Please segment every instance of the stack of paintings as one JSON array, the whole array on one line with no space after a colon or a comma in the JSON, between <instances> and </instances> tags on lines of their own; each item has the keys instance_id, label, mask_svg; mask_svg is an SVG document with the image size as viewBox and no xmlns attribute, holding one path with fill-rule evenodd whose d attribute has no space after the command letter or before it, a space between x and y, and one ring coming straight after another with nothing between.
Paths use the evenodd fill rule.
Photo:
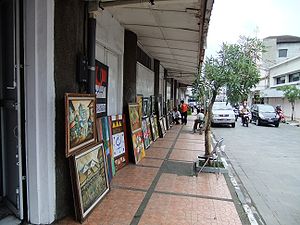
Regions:
<instances>
[{"instance_id":1,"label":"stack of paintings","mask_svg":"<svg viewBox=\"0 0 300 225\"><path fill-rule=\"evenodd\" d=\"M124 167L124 166L128 164L128 153L126 141L126 130L124 124L125 126L125 119L124 115L117 115L111 117L111 122L112 122L111 126L112 132L112 141L114 160L115 166L117 171Z\"/></svg>"},{"instance_id":2,"label":"stack of paintings","mask_svg":"<svg viewBox=\"0 0 300 225\"><path fill-rule=\"evenodd\" d=\"M107 164L104 147L102 143L97 143L96 130L96 95L65 93L65 111L66 119L65 123L66 127L66 157L69 158L70 166L70 170L72 181L73 193L75 202L76 216L81 223L102 198L106 195L109 190L109 186L107 168Z\"/></svg>"},{"instance_id":3,"label":"stack of paintings","mask_svg":"<svg viewBox=\"0 0 300 225\"><path fill-rule=\"evenodd\" d=\"M137 104L130 104L128 105L129 113L129 118L131 130L133 147L135 162L136 164L142 160L145 156L145 152L144 143L143 134L141 126L141 122L139 114L139 105Z\"/></svg>"},{"instance_id":4,"label":"stack of paintings","mask_svg":"<svg viewBox=\"0 0 300 225\"><path fill-rule=\"evenodd\" d=\"M99 117L101 118L97 118L97 125L98 141L103 142L104 148L106 154L107 160L108 175L109 181L110 182L115 174L115 167L113 150L112 143L111 124L111 117Z\"/></svg>"}]
</instances>

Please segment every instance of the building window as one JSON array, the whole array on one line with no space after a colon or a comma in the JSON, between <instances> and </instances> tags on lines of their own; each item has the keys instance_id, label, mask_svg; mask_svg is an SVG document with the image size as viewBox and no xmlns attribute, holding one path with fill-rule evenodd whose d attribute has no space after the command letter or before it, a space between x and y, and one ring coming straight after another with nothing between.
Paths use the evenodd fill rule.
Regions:
<instances>
[{"instance_id":1,"label":"building window","mask_svg":"<svg viewBox=\"0 0 300 225\"><path fill-rule=\"evenodd\" d=\"M289 75L289 82L295 82L300 80L300 72L292 74Z\"/></svg>"},{"instance_id":2,"label":"building window","mask_svg":"<svg viewBox=\"0 0 300 225\"><path fill-rule=\"evenodd\" d=\"M281 84L285 83L285 76L281 76L276 78L275 77L276 83L277 84Z\"/></svg>"},{"instance_id":3,"label":"building window","mask_svg":"<svg viewBox=\"0 0 300 225\"><path fill-rule=\"evenodd\" d=\"M279 49L279 57L287 57L287 49Z\"/></svg>"}]
</instances>

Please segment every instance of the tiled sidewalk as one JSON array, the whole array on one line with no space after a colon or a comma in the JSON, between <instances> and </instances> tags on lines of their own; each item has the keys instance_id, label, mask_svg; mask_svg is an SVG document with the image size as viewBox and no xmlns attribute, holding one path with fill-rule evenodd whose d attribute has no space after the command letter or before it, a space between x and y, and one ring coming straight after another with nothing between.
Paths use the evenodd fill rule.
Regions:
<instances>
[{"instance_id":1,"label":"tiled sidewalk","mask_svg":"<svg viewBox=\"0 0 300 225\"><path fill-rule=\"evenodd\" d=\"M186 126L178 125L173 126L167 133L165 138L157 140L146 152L146 157L137 165L130 165L120 170L114 178L111 184L111 190L108 194L87 218L83 225L124 225L128 224L155 225L194 225L198 224L213 225L233 225L242 224L226 182L224 176L220 175L218 180L215 174L202 173L197 177L192 177L192 162L197 159L197 154L204 154L204 135L192 134L192 127L193 123L191 119ZM59 225L77 225L73 218L67 218L57 223Z\"/></svg>"}]
</instances>

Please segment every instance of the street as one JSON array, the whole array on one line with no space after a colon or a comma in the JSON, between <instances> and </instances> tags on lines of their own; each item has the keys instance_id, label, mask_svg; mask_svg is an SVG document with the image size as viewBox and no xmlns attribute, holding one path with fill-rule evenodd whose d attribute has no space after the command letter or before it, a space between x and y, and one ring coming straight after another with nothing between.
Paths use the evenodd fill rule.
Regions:
<instances>
[{"instance_id":1,"label":"street","mask_svg":"<svg viewBox=\"0 0 300 225\"><path fill-rule=\"evenodd\" d=\"M258 126L251 124L247 127L242 127L239 118L235 128L221 127L212 128L213 131L217 138L224 137L225 150L235 170L254 203L257 209L265 221L269 225L296 225L300 224L300 167L300 128L285 124L280 124L279 128L268 126Z\"/></svg>"}]
</instances>

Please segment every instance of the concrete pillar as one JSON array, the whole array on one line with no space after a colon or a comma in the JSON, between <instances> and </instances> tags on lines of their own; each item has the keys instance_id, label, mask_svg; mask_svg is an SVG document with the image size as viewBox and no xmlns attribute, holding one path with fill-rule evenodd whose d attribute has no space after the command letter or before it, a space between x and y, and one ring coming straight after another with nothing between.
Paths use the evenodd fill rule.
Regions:
<instances>
[{"instance_id":1,"label":"concrete pillar","mask_svg":"<svg viewBox=\"0 0 300 225\"><path fill-rule=\"evenodd\" d=\"M137 52L137 36L134 32L127 30L125 30L124 43L124 49L123 72L123 111L127 119L126 120L126 126L128 137L128 149L133 149L133 145L130 136L131 136L129 118L128 103L132 103L136 101L136 74ZM133 151L129 151L129 160L134 163L134 155Z\"/></svg>"},{"instance_id":2,"label":"concrete pillar","mask_svg":"<svg viewBox=\"0 0 300 225\"><path fill-rule=\"evenodd\" d=\"M157 98L159 95L159 84L160 80L159 77L160 61L155 59L154 60L154 94Z\"/></svg>"},{"instance_id":3,"label":"concrete pillar","mask_svg":"<svg viewBox=\"0 0 300 225\"><path fill-rule=\"evenodd\" d=\"M173 92L174 105L177 106L178 106L180 100L177 99L177 92L178 84L177 80L174 79Z\"/></svg>"},{"instance_id":4,"label":"concrete pillar","mask_svg":"<svg viewBox=\"0 0 300 225\"><path fill-rule=\"evenodd\" d=\"M128 103L135 102L136 94L136 74L137 52L137 36L134 32L127 30L125 30L124 47L124 62L123 60L124 65L123 70L124 74L123 79L123 106L124 112L128 111L127 109Z\"/></svg>"}]
</instances>

